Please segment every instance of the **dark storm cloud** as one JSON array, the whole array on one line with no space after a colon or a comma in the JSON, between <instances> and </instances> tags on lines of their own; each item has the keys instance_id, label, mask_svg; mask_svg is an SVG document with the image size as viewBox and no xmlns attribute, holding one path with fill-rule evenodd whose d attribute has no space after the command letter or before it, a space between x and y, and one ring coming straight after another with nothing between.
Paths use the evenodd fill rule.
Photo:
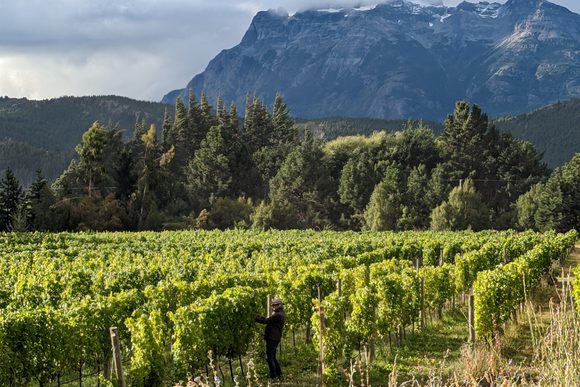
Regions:
<instances>
[{"instance_id":1,"label":"dark storm cloud","mask_svg":"<svg viewBox=\"0 0 580 387\"><path fill-rule=\"evenodd\" d=\"M284 9L291 13L309 8L338 8L375 4L380 1L322 0L267 0L261 1L209 0L0 0L0 95L22 96L41 98L63 95L118 94L142 99L159 100L164 93L174 88L183 87L192 76L202 71L210 60L223 49L232 47L240 41L254 14L261 9ZM556 2L576 11L580 12L580 0L561 0ZM439 4L441 0L422 0L416 2ZM445 4L456 5L459 0L449 0Z\"/></svg>"}]
</instances>

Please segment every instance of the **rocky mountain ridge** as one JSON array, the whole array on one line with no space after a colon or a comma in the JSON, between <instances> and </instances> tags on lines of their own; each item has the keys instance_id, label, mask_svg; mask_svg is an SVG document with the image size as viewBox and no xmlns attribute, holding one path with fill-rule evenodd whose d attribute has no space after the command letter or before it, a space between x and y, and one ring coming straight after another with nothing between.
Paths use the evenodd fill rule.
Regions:
<instances>
[{"instance_id":1,"label":"rocky mountain ridge","mask_svg":"<svg viewBox=\"0 0 580 387\"><path fill-rule=\"evenodd\" d=\"M465 99L478 104L491 115L517 114L560 100L580 97L580 15L545 0L508 0L505 4L482 2L476 4L464 2L455 7L418 5L405 0L396 0L371 7L313 10L290 15L276 11L264 11L257 14L239 45L223 51L211 61L204 72L195 76L185 88L171 92L163 98L163 103L172 103L178 95L185 97L190 88L197 93L205 91L212 100L218 97L244 107L247 96L254 94L267 101L273 100L277 91L283 94L294 116L308 118L335 116L398 119L414 118L441 120L452 108L455 100Z\"/></svg>"}]
</instances>

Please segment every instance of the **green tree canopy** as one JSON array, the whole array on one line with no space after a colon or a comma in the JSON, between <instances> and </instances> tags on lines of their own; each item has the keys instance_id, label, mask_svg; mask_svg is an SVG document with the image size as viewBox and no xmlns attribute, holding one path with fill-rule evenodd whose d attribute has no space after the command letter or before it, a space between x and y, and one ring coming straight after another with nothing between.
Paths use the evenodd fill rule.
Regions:
<instances>
[{"instance_id":1,"label":"green tree canopy","mask_svg":"<svg viewBox=\"0 0 580 387\"><path fill-rule=\"evenodd\" d=\"M431 214L431 227L435 230L462 230L466 229L481 230L489 227L489 212L481 200L480 196L475 189L472 180L468 179L451 191L448 200L435 208Z\"/></svg>"},{"instance_id":2,"label":"green tree canopy","mask_svg":"<svg viewBox=\"0 0 580 387\"><path fill-rule=\"evenodd\" d=\"M4 177L0 181L0 231L11 231L13 226L14 219L19 208L23 193L20 184L10 169L6 169Z\"/></svg>"}]
</instances>

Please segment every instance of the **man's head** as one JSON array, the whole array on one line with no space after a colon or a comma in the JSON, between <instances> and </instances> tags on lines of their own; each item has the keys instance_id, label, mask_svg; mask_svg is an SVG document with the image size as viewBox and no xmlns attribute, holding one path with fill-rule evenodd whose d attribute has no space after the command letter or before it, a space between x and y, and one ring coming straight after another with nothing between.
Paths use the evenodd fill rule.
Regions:
<instances>
[{"instance_id":1,"label":"man's head","mask_svg":"<svg viewBox=\"0 0 580 387\"><path fill-rule=\"evenodd\" d=\"M277 297L271 301L271 305L273 309L276 309L282 307L283 303L281 299Z\"/></svg>"}]
</instances>

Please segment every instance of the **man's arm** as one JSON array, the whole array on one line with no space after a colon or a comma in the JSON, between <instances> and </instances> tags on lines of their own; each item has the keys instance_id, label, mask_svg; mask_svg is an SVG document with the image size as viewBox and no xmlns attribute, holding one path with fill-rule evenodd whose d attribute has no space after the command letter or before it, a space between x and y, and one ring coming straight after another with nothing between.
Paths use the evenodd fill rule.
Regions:
<instances>
[{"instance_id":1,"label":"man's arm","mask_svg":"<svg viewBox=\"0 0 580 387\"><path fill-rule=\"evenodd\" d=\"M281 321L281 317L280 314L276 313L274 315L273 313L270 317L256 316L255 321L262 324L267 324L279 321Z\"/></svg>"}]
</instances>

